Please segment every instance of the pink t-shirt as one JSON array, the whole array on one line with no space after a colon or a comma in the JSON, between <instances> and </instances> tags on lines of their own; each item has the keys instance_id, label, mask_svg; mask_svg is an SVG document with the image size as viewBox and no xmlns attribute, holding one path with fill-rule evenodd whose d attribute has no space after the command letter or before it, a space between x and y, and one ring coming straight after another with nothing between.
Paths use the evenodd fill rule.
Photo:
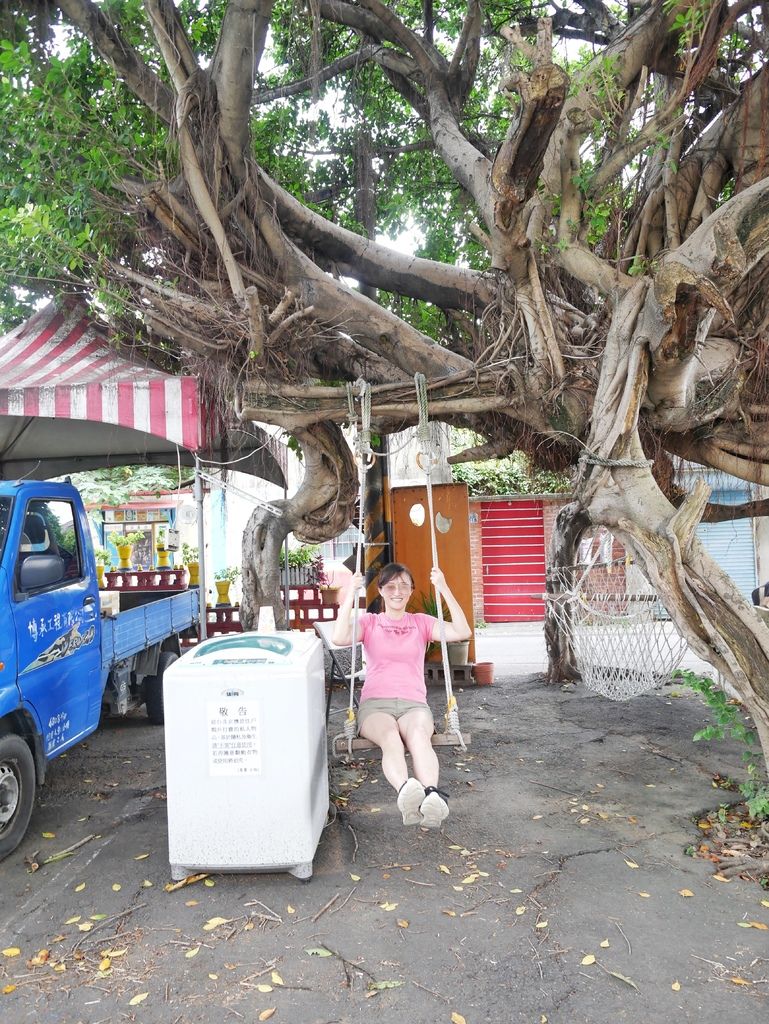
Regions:
<instances>
[{"instance_id":1,"label":"pink t-shirt","mask_svg":"<svg viewBox=\"0 0 769 1024\"><path fill-rule=\"evenodd\" d=\"M426 703L426 689L424 673L424 659L426 646L430 642L436 618L425 614L407 612L399 619L391 619L385 614L364 613L359 620L360 637L366 653L366 676L360 699L398 698Z\"/></svg>"}]
</instances>

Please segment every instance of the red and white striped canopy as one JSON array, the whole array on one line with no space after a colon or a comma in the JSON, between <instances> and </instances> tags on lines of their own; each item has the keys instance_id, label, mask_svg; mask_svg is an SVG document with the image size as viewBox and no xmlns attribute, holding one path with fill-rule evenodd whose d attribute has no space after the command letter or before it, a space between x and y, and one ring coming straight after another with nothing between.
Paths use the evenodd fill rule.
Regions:
<instances>
[{"instance_id":1,"label":"red and white striped canopy","mask_svg":"<svg viewBox=\"0 0 769 1024\"><path fill-rule=\"evenodd\" d=\"M153 435L192 451L200 449L204 441L197 379L189 376L179 377L164 372L151 365L130 359L109 339L105 330L91 319L81 305L66 307L51 303L0 340L0 416L41 417L111 424Z\"/></svg>"}]
</instances>

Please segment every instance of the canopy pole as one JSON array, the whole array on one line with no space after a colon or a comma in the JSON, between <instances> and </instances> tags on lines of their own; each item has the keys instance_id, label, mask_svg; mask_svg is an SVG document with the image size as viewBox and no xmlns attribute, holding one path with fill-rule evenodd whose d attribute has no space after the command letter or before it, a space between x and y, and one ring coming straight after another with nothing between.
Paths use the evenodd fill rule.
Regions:
<instances>
[{"instance_id":1,"label":"canopy pole","mask_svg":"<svg viewBox=\"0 0 769 1024\"><path fill-rule=\"evenodd\" d=\"M200 615L199 628L199 634L201 641L207 639L206 585L204 510L203 509L203 486L200 469L200 462L198 454L194 452L195 468L193 494L196 505L197 513L198 552L199 570L199 611Z\"/></svg>"}]
</instances>

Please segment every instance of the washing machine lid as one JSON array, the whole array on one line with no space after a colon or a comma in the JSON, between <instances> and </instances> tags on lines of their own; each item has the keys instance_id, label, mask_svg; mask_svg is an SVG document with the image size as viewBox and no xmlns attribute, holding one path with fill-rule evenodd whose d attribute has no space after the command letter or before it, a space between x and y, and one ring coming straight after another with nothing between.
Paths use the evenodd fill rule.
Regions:
<instances>
[{"instance_id":1,"label":"washing machine lid","mask_svg":"<svg viewBox=\"0 0 769 1024\"><path fill-rule=\"evenodd\" d=\"M200 666L223 665L230 664L234 665L285 664L304 659L310 646L318 641L311 634L305 635L297 631L290 633L276 633L268 634L253 632L227 635L204 641L194 650L191 660Z\"/></svg>"}]
</instances>

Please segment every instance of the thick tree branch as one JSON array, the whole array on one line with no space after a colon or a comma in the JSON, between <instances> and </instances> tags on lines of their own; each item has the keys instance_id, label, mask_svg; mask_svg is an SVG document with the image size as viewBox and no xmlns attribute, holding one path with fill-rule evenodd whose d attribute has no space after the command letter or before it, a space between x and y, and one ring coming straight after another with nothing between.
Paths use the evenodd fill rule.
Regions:
<instances>
[{"instance_id":1,"label":"thick tree branch","mask_svg":"<svg viewBox=\"0 0 769 1024\"><path fill-rule=\"evenodd\" d=\"M304 247L311 251L317 251L340 265L340 269L368 285L430 302L442 308L464 309L473 312L480 310L493 300L496 291L491 280L473 271L396 252L331 222L306 207L264 173L260 172L263 194L274 204L277 217L283 229L290 235L301 240Z\"/></svg>"},{"instance_id":2,"label":"thick tree branch","mask_svg":"<svg viewBox=\"0 0 769 1024\"><path fill-rule=\"evenodd\" d=\"M227 6L211 67L211 78L216 88L218 109L220 116L220 134L224 141L236 172L241 176L244 168L243 158L249 145L250 135L249 115L251 104L254 77L263 51L272 12L273 0L239 0Z\"/></svg>"},{"instance_id":3,"label":"thick tree branch","mask_svg":"<svg viewBox=\"0 0 769 1024\"><path fill-rule=\"evenodd\" d=\"M133 48L124 41L119 30L101 8L89 0L59 0L59 6L68 19L82 31L102 57L114 70L118 77L124 80L133 93L167 124L172 123L174 100L169 89L147 65Z\"/></svg>"}]
</instances>

